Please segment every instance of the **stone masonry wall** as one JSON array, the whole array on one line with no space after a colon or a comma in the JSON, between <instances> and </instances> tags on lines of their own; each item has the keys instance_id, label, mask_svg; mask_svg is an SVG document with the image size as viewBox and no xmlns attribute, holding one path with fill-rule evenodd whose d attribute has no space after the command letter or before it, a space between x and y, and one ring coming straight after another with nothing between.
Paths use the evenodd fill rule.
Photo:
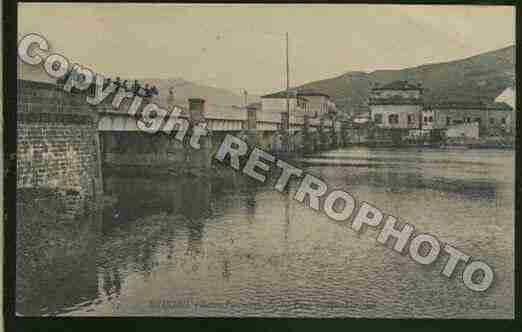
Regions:
<instances>
[{"instance_id":1,"label":"stone masonry wall","mask_svg":"<svg viewBox=\"0 0 522 332\"><path fill-rule=\"evenodd\" d=\"M17 190L40 188L47 188L61 190L68 193L75 192L75 201L79 199L93 202L102 192L102 179L99 158L99 141L97 129L97 111L85 102L85 95L78 93L70 94L64 91L57 85L46 83L18 80L17 107Z\"/></svg>"}]
</instances>

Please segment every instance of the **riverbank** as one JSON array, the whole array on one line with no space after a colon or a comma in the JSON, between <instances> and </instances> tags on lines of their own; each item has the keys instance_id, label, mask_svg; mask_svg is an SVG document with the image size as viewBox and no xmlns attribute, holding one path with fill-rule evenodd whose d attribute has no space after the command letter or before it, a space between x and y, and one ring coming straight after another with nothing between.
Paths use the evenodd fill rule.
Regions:
<instances>
[{"instance_id":1,"label":"riverbank","mask_svg":"<svg viewBox=\"0 0 522 332\"><path fill-rule=\"evenodd\" d=\"M344 146L347 147L356 147L379 148L427 148L434 149L432 148L445 149L514 149L515 146L514 143L483 142L465 143L429 143L425 142L419 143L408 143L406 142L396 143L388 141L366 141L368 142L349 143Z\"/></svg>"}]
</instances>

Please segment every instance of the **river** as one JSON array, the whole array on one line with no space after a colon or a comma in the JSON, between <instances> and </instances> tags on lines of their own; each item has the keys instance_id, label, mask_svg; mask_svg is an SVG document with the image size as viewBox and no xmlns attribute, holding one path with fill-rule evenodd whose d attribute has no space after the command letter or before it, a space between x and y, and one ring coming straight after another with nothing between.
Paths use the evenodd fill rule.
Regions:
<instances>
[{"instance_id":1,"label":"river","mask_svg":"<svg viewBox=\"0 0 522 332\"><path fill-rule=\"evenodd\" d=\"M377 230L370 229L358 235L345 223L337 223L291 199L298 183L290 182L288 193L283 194L273 189L273 181L259 186L239 173L228 175L225 180L203 181L193 178L182 179L127 176L118 173L104 174L105 192L117 199L116 204L102 215L78 220L73 229L52 227L25 237L18 234L19 239L32 238L31 243L17 243L17 248L24 248L17 261L17 313L24 315L89 315L321 317L513 318L514 308L514 150L473 150L451 151L432 149L383 149L351 148L317 154L300 160L306 171L320 177L332 187L345 189L360 201L370 202L381 210L415 226L416 230L434 235L442 242L452 244L475 259L484 260L495 269L495 283L484 293L468 290L460 279L462 266L451 280L439 274L446 259L439 259L433 265L424 266L376 242Z\"/></svg>"}]
</instances>

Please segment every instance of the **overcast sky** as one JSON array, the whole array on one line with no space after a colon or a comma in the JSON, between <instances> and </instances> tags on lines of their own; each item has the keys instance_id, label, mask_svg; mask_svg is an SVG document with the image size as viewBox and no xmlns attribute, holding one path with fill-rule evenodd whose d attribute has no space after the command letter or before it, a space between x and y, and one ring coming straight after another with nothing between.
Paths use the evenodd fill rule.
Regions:
<instances>
[{"instance_id":1,"label":"overcast sky","mask_svg":"<svg viewBox=\"0 0 522 332\"><path fill-rule=\"evenodd\" d=\"M291 85L332 77L354 70L371 71L378 69L397 69L429 63L454 60L512 45L515 39L515 13L512 7L473 6L335 5L268 5L264 4L226 5L123 4L49 4L19 3L19 36L32 32L40 33L48 39L54 51L61 53L73 61L90 67L101 73L128 78L144 77L163 78L180 77L193 82L229 89L236 92L245 87L250 93L260 94L278 90L285 86L285 31L290 35L290 72Z\"/></svg>"}]
</instances>

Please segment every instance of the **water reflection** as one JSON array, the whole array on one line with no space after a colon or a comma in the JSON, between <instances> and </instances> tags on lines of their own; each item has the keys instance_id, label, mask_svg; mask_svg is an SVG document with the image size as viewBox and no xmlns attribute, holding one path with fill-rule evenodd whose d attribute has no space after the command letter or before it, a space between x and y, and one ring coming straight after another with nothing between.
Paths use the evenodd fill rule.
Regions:
<instances>
[{"instance_id":1,"label":"water reflection","mask_svg":"<svg viewBox=\"0 0 522 332\"><path fill-rule=\"evenodd\" d=\"M342 150L335 154L331 153L313 156L301 161L304 165L313 168L335 168L335 172L346 175L346 186L370 186L376 188L381 188L391 193L411 193L417 191L428 191L440 192L458 199L482 199L489 200L495 198L498 183L501 178L497 178L489 172L498 172L499 168L495 166L508 167L508 171L512 170L513 164L503 165L498 162L504 158L505 153L500 153L501 158L486 155L482 157L483 151L474 150L467 159L465 153L442 152L438 150L420 150L414 149L392 150L374 150L362 149L347 152Z\"/></svg>"},{"instance_id":2,"label":"water reflection","mask_svg":"<svg viewBox=\"0 0 522 332\"><path fill-rule=\"evenodd\" d=\"M370 171L365 174L347 175L346 181L348 185L356 186L359 185L371 185L372 187L381 188L391 193L410 193L420 190L428 190L442 192L458 198L460 196L466 199L491 199L495 198L497 185L495 181L477 179L473 180L455 179L445 177L433 176L429 177L424 175L419 171L413 170L407 173L389 171L391 172L382 173Z\"/></svg>"},{"instance_id":3,"label":"water reflection","mask_svg":"<svg viewBox=\"0 0 522 332\"><path fill-rule=\"evenodd\" d=\"M166 176L156 177L147 177L131 178L127 176L121 176L117 174L111 174L104 179L104 188L106 195L114 197L118 200L113 208L105 213L104 225L109 225L120 220L128 222L148 215L162 212L168 214L182 214L189 218L195 220L210 212L210 202L211 186L209 182L194 178L170 177Z\"/></svg>"},{"instance_id":4,"label":"water reflection","mask_svg":"<svg viewBox=\"0 0 522 332\"><path fill-rule=\"evenodd\" d=\"M16 312L25 315L33 316L46 315L53 315L76 307L93 300L98 296L97 265L97 248L101 227L101 216L97 214L85 214L82 200L75 200L75 206L51 189L44 189L37 193L31 193L21 190L17 193L17 215L16 306ZM77 217L70 218L71 214ZM23 198L28 195L32 197Z\"/></svg>"},{"instance_id":5,"label":"water reflection","mask_svg":"<svg viewBox=\"0 0 522 332\"><path fill-rule=\"evenodd\" d=\"M341 150L307 159L307 171L317 175L335 187L347 189L359 199L373 203L388 213L414 223L418 230L435 234L443 241L455 244L462 250L494 263L497 281L494 288L488 295L471 293L458 281L448 281L438 275L443 261L431 267L420 267L407 258L375 244L375 233L357 234L292 200L298 182L292 182L284 194L276 191L269 185L261 185L234 172L224 172L222 178L206 179L171 177L129 177L119 173L104 174L105 193L115 198L115 204L96 219L80 215L74 223L59 227L52 212L26 208L21 211L32 211L19 216L19 242L17 268L17 310L20 314L230 316L409 317L510 317L513 309L513 153L498 152L452 155L438 151L413 153L409 151ZM362 164L385 162L398 167L355 167L313 163L322 158L341 165L347 158ZM176 304L172 307L152 306L163 301ZM496 307L477 307L484 301ZM35 228L35 220L46 220ZM449 158L457 163L440 162Z\"/></svg>"}]
</instances>

